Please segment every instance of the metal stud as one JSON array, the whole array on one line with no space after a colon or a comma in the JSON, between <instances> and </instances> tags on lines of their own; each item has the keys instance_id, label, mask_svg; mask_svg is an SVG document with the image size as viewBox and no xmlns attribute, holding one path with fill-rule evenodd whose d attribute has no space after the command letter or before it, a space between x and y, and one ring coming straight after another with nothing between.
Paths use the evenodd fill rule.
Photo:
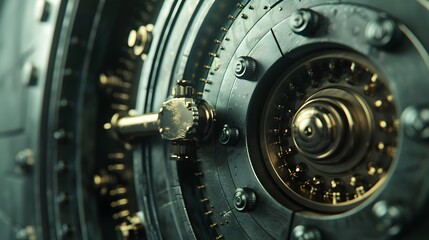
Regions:
<instances>
[{"instance_id":1,"label":"metal stud","mask_svg":"<svg viewBox=\"0 0 429 240\"><path fill-rule=\"evenodd\" d=\"M315 12L309 9L299 9L291 15L289 23L289 25L292 31L297 34L305 36L309 36L313 35L316 31L318 27L320 20L320 16Z\"/></svg>"},{"instance_id":2,"label":"metal stud","mask_svg":"<svg viewBox=\"0 0 429 240\"><path fill-rule=\"evenodd\" d=\"M365 32L365 37L368 43L376 47L384 48L391 47L396 41L398 37L399 31L398 31L396 23L392 20L384 16L381 16L376 19L369 22L366 27Z\"/></svg>"},{"instance_id":3,"label":"metal stud","mask_svg":"<svg viewBox=\"0 0 429 240\"><path fill-rule=\"evenodd\" d=\"M407 136L413 139L421 141L425 141L429 140L429 109L427 108L409 107L404 110L401 117L405 128L405 132Z\"/></svg>"},{"instance_id":4,"label":"metal stud","mask_svg":"<svg viewBox=\"0 0 429 240\"><path fill-rule=\"evenodd\" d=\"M16 155L15 160L16 162L22 170L29 170L34 164L34 158L33 153L31 149L25 149L21 151Z\"/></svg>"},{"instance_id":5,"label":"metal stud","mask_svg":"<svg viewBox=\"0 0 429 240\"><path fill-rule=\"evenodd\" d=\"M239 130L236 128L230 127L229 125L225 124L219 136L219 142L224 145L231 145L236 144L239 138Z\"/></svg>"},{"instance_id":6,"label":"metal stud","mask_svg":"<svg viewBox=\"0 0 429 240\"><path fill-rule=\"evenodd\" d=\"M233 203L236 210L240 212L246 212L253 211L256 207L256 195L254 191L252 189L248 188L237 188L234 196Z\"/></svg>"},{"instance_id":7,"label":"metal stud","mask_svg":"<svg viewBox=\"0 0 429 240\"><path fill-rule=\"evenodd\" d=\"M321 232L317 229L313 227L310 227L302 225L297 225L299 226L294 227L291 237L292 240L320 240L322 239L321 234Z\"/></svg>"},{"instance_id":8,"label":"metal stud","mask_svg":"<svg viewBox=\"0 0 429 240\"><path fill-rule=\"evenodd\" d=\"M248 56L241 56L236 60L235 64L234 73L237 78L242 79L248 79L252 77L253 77L256 72L257 65L256 61L252 58Z\"/></svg>"}]
</instances>

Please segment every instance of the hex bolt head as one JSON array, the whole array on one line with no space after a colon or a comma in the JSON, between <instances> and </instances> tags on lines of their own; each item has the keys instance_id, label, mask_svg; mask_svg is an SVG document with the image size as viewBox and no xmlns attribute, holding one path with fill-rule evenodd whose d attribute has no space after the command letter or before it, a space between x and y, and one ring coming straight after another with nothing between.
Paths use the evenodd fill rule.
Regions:
<instances>
[{"instance_id":1,"label":"hex bolt head","mask_svg":"<svg viewBox=\"0 0 429 240\"><path fill-rule=\"evenodd\" d=\"M292 240L322 240L321 233L317 228L311 227L300 225L298 225L293 229L291 237Z\"/></svg>"},{"instance_id":2,"label":"hex bolt head","mask_svg":"<svg viewBox=\"0 0 429 240\"><path fill-rule=\"evenodd\" d=\"M236 77L240 79L248 79L252 77L253 77L256 72L256 67L257 63L256 62L253 58L246 56L242 56L238 58L235 63L235 67L234 72Z\"/></svg>"},{"instance_id":3,"label":"hex bolt head","mask_svg":"<svg viewBox=\"0 0 429 240\"><path fill-rule=\"evenodd\" d=\"M377 220L376 229L382 233L386 233L390 236L395 236L401 231L406 218L404 211L404 209L397 205L393 205L389 204L385 201L380 201L373 205L372 211Z\"/></svg>"},{"instance_id":4,"label":"hex bolt head","mask_svg":"<svg viewBox=\"0 0 429 240\"><path fill-rule=\"evenodd\" d=\"M320 17L319 14L309 9L299 9L291 15L289 22L289 25L292 31L297 34L304 36L309 36L313 35L316 31L318 27L320 21Z\"/></svg>"},{"instance_id":5,"label":"hex bolt head","mask_svg":"<svg viewBox=\"0 0 429 240\"><path fill-rule=\"evenodd\" d=\"M429 108L420 108L412 106L405 109L401 115L402 121L404 125L405 132L407 136L413 139L421 141L425 141L429 140Z\"/></svg>"},{"instance_id":6,"label":"hex bolt head","mask_svg":"<svg viewBox=\"0 0 429 240\"><path fill-rule=\"evenodd\" d=\"M237 188L234 195L233 203L236 210L240 212L246 212L253 211L256 207L256 195L254 191L252 189L248 188Z\"/></svg>"},{"instance_id":7,"label":"hex bolt head","mask_svg":"<svg viewBox=\"0 0 429 240\"><path fill-rule=\"evenodd\" d=\"M237 128L233 128L226 124L225 124L219 136L219 142L224 145L233 145L237 143L239 138L239 131Z\"/></svg>"},{"instance_id":8,"label":"hex bolt head","mask_svg":"<svg viewBox=\"0 0 429 240\"><path fill-rule=\"evenodd\" d=\"M396 23L392 20L383 16L381 16L376 19L369 22L366 27L365 32L365 37L367 42L372 45L376 47L385 48L391 47L395 43L399 33Z\"/></svg>"}]
</instances>

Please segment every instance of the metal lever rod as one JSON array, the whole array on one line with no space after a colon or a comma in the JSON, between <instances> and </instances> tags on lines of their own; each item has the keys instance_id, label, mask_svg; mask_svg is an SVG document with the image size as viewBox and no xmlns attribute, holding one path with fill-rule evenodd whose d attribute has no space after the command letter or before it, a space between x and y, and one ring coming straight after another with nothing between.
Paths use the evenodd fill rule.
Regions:
<instances>
[{"instance_id":1,"label":"metal lever rod","mask_svg":"<svg viewBox=\"0 0 429 240\"><path fill-rule=\"evenodd\" d=\"M124 140L128 141L136 138L148 136L155 135L159 134L159 126L158 113L149 113L141 115L129 115L117 113L112 117L110 124L109 124L113 134L118 138Z\"/></svg>"},{"instance_id":2,"label":"metal lever rod","mask_svg":"<svg viewBox=\"0 0 429 240\"><path fill-rule=\"evenodd\" d=\"M213 108L205 100L192 98L194 90L188 81L183 80L179 80L173 90L173 94L174 98L168 100L163 103L159 113L149 113L141 115L136 115L124 113L116 113L112 118L110 122L105 125L105 129L109 129L115 137L126 142L136 140L142 137L160 134L162 139L171 141L172 145L172 159L176 160L189 159L195 155L194 146L197 141L202 141L210 135L215 121L215 113Z\"/></svg>"}]
</instances>

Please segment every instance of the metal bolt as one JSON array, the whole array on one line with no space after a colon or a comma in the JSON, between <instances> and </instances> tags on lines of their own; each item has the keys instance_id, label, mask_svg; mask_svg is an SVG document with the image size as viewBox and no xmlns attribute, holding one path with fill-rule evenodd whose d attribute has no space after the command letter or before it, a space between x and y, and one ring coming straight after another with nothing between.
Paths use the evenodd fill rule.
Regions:
<instances>
[{"instance_id":1,"label":"metal bolt","mask_svg":"<svg viewBox=\"0 0 429 240\"><path fill-rule=\"evenodd\" d=\"M69 202L70 198L70 196L66 193L63 192L61 193L57 196L57 202L61 204L65 204Z\"/></svg>"},{"instance_id":2,"label":"metal bolt","mask_svg":"<svg viewBox=\"0 0 429 240\"><path fill-rule=\"evenodd\" d=\"M16 162L20 167L23 170L28 170L34 163L34 159L32 150L28 149L24 149L17 154L15 158Z\"/></svg>"},{"instance_id":3,"label":"metal bolt","mask_svg":"<svg viewBox=\"0 0 429 240\"><path fill-rule=\"evenodd\" d=\"M219 136L219 142L224 145L229 144L227 145L231 145L236 144L239 138L239 130L236 128L232 128L228 126L230 125L225 124Z\"/></svg>"},{"instance_id":4,"label":"metal bolt","mask_svg":"<svg viewBox=\"0 0 429 240\"><path fill-rule=\"evenodd\" d=\"M71 235L73 231L73 227L71 225L67 224L63 224L61 227L61 233L62 237L70 236Z\"/></svg>"},{"instance_id":5,"label":"metal bolt","mask_svg":"<svg viewBox=\"0 0 429 240\"><path fill-rule=\"evenodd\" d=\"M307 9L299 9L291 15L289 23L289 25L292 31L297 34L305 36L310 36L314 34L318 27L320 20L319 14L311 10Z\"/></svg>"},{"instance_id":6,"label":"metal bolt","mask_svg":"<svg viewBox=\"0 0 429 240\"><path fill-rule=\"evenodd\" d=\"M51 5L50 3L45 1L46 0L39 0L36 2L35 11L35 19L41 22L45 22L48 20L51 10Z\"/></svg>"},{"instance_id":7,"label":"metal bolt","mask_svg":"<svg viewBox=\"0 0 429 240\"><path fill-rule=\"evenodd\" d=\"M70 136L68 132L63 129L59 129L55 131L53 135L54 139L55 139L59 142L62 143L66 142L69 138Z\"/></svg>"},{"instance_id":8,"label":"metal bolt","mask_svg":"<svg viewBox=\"0 0 429 240\"><path fill-rule=\"evenodd\" d=\"M146 239L145 228L142 219L138 216L133 216L129 217L121 224L116 228L117 236L121 239Z\"/></svg>"},{"instance_id":9,"label":"metal bolt","mask_svg":"<svg viewBox=\"0 0 429 240\"><path fill-rule=\"evenodd\" d=\"M23 240L36 240L36 235L35 230L33 226L26 226L26 227L19 229L16 234L16 239Z\"/></svg>"},{"instance_id":10,"label":"metal bolt","mask_svg":"<svg viewBox=\"0 0 429 240\"><path fill-rule=\"evenodd\" d=\"M238 58L235 63L235 67L234 72L236 77L242 79L248 79L252 77L256 72L256 62L253 58L246 56L242 56Z\"/></svg>"},{"instance_id":11,"label":"metal bolt","mask_svg":"<svg viewBox=\"0 0 429 240\"><path fill-rule=\"evenodd\" d=\"M376 229L381 232L386 233L391 236L397 235L401 231L405 218L403 208L396 205L390 205L385 201L379 201L373 206L372 210L374 215L377 219Z\"/></svg>"},{"instance_id":12,"label":"metal bolt","mask_svg":"<svg viewBox=\"0 0 429 240\"><path fill-rule=\"evenodd\" d=\"M252 211L255 209L256 205L256 195L254 191L252 189L248 188L237 188L234 195L233 204L237 211L243 212L247 212Z\"/></svg>"},{"instance_id":13,"label":"metal bolt","mask_svg":"<svg viewBox=\"0 0 429 240\"><path fill-rule=\"evenodd\" d=\"M390 47L394 43L397 38L399 32L396 25L394 21L385 17L381 16L376 19L369 22L366 27L365 32L365 37L368 43L376 47Z\"/></svg>"},{"instance_id":14,"label":"metal bolt","mask_svg":"<svg viewBox=\"0 0 429 240\"><path fill-rule=\"evenodd\" d=\"M298 225L293 229L291 239L294 240L321 240L321 232L317 229L313 227L304 226L302 225Z\"/></svg>"},{"instance_id":15,"label":"metal bolt","mask_svg":"<svg viewBox=\"0 0 429 240\"><path fill-rule=\"evenodd\" d=\"M429 108L419 108L411 106L405 109L402 114L402 120L404 124L405 128L405 132L407 136L411 138L416 140L425 141L429 140Z\"/></svg>"},{"instance_id":16,"label":"metal bolt","mask_svg":"<svg viewBox=\"0 0 429 240\"><path fill-rule=\"evenodd\" d=\"M104 171L103 171L98 174L94 175L93 180L94 186L97 188L101 188L114 186L115 185L117 181L116 177L113 176L109 174Z\"/></svg>"},{"instance_id":17,"label":"metal bolt","mask_svg":"<svg viewBox=\"0 0 429 240\"><path fill-rule=\"evenodd\" d=\"M60 100L59 103L59 107L63 108L70 107L72 104L70 101L64 98Z\"/></svg>"},{"instance_id":18,"label":"metal bolt","mask_svg":"<svg viewBox=\"0 0 429 240\"><path fill-rule=\"evenodd\" d=\"M138 56L148 53L149 48L152 40L152 33L154 26L155 25L149 24L148 25L139 27L138 30L131 30L129 34L128 41L128 46L133 49L135 55Z\"/></svg>"},{"instance_id":19,"label":"metal bolt","mask_svg":"<svg viewBox=\"0 0 429 240\"><path fill-rule=\"evenodd\" d=\"M61 160L56 164L55 169L58 172L66 172L68 169L68 165L62 160Z\"/></svg>"}]
</instances>

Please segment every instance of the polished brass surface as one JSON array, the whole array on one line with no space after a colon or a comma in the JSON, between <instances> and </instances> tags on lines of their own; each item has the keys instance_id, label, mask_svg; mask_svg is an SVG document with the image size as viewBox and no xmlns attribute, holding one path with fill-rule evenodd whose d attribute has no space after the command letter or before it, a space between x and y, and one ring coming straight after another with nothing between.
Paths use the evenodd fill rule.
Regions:
<instances>
[{"instance_id":1,"label":"polished brass surface","mask_svg":"<svg viewBox=\"0 0 429 240\"><path fill-rule=\"evenodd\" d=\"M362 57L353 53L335 52L308 59L287 72L273 88L264 107L261 129L261 144L265 161L271 176L285 194L308 209L326 212L344 211L353 207L369 196L380 186L395 157L396 128L391 122L397 122L393 99L388 87L374 68ZM390 143L384 143L386 138ZM386 152L386 147L392 150Z\"/></svg>"}]
</instances>

